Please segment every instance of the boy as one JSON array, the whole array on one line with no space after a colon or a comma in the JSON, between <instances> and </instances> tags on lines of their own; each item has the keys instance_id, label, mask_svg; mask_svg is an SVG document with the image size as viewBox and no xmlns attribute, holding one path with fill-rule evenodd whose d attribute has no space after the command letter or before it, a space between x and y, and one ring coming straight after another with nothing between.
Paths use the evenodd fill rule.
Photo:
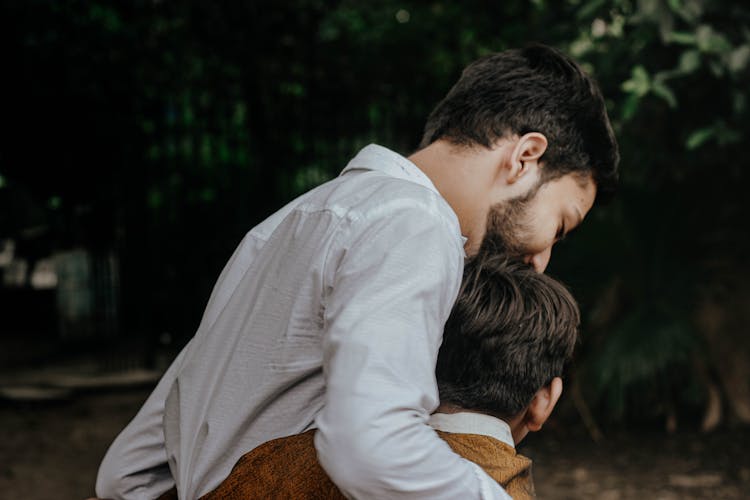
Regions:
<instances>
[{"instance_id":1,"label":"boy","mask_svg":"<svg viewBox=\"0 0 750 500\"><path fill-rule=\"evenodd\" d=\"M562 284L523 265L508 263L499 256L480 256L467 263L460 295L445 326L444 340L439 352L436 371L441 403L428 422L453 451L479 465L515 499L531 498L535 495L531 477L531 460L515 453L514 445L522 440L528 432L540 430L561 395L563 367L570 359L576 342L579 314L575 301ZM215 500L223 498L345 498L317 462L313 442L314 430L302 434L273 440L244 455L235 466L230 475L216 490L204 496L202 500ZM164 499L177 497L173 489Z\"/></svg>"}]
</instances>

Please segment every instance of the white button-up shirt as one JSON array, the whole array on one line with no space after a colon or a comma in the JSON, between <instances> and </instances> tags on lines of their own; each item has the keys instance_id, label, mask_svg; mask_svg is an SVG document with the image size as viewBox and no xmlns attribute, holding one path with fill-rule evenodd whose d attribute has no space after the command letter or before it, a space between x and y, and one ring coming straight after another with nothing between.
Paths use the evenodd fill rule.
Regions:
<instances>
[{"instance_id":1,"label":"white button-up shirt","mask_svg":"<svg viewBox=\"0 0 750 500\"><path fill-rule=\"evenodd\" d=\"M225 478L241 455L266 441L318 427L315 443L321 465L347 496L359 498L404 498L425 499L508 498L497 484L477 466L459 457L431 430L427 419L439 403L434 371L442 330L460 286L464 256L462 236L456 215L423 172L404 157L377 145L365 147L337 178L297 198L248 233L224 269L214 289L196 335L177 357L137 415L112 444L102 463L97 480L97 495L109 498L154 498L176 484L180 498L194 499L212 490Z\"/></svg>"}]
</instances>

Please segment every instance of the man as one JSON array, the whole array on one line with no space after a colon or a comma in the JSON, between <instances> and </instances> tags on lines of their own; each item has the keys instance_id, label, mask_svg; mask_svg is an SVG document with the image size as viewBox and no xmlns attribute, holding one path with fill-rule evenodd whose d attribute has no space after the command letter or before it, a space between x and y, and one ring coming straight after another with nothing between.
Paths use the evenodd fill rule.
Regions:
<instances>
[{"instance_id":1,"label":"man","mask_svg":"<svg viewBox=\"0 0 750 500\"><path fill-rule=\"evenodd\" d=\"M608 192L616 181L617 149L601 95L593 81L572 61L551 47L537 46L495 54L473 63L428 119L422 148L407 159L378 145L364 148L337 178L297 198L248 233L219 277L196 335L179 354L140 411L110 447L100 467L96 488L99 497L153 498L175 485L181 498L196 498L214 489L244 452L272 439L316 428L315 445L321 464L339 488L351 497L428 498L503 498L507 495L480 468L449 450L426 423L439 402L433 373L443 326L459 288L465 253L473 254L482 245L506 250L543 272L549 260L553 244L581 222L599 194Z\"/></svg>"},{"instance_id":2,"label":"man","mask_svg":"<svg viewBox=\"0 0 750 500\"><path fill-rule=\"evenodd\" d=\"M441 403L428 422L456 453L478 464L516 500L534 497L531 475L531 460L515 453L515 444L521 441L529 431L539 430L549 416L562 392L562 372L575 347L580 316L574 299L560 283L527 267L508 263L499 255L483 255L467 263L460 293L446 324L437 361L436 375ZM315 430L302 434L273 440L244 455L217 489L200 500L291 498L296 500L345 498L317 462L313 441ZM172 491L159 500L176 499L176 490Z\"/></svg>"}]
</instances>

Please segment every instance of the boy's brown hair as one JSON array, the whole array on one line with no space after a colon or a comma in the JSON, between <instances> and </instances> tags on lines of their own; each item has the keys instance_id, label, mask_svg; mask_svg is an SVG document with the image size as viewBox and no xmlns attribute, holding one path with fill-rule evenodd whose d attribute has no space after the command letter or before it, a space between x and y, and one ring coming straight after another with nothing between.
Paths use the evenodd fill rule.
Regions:
<instances>
[{"instance_id":1,"label":"boy's brown hair","mask_svg":"<svg viewBox=\"0 0 750 500\"><path fill-rule=\"evenodd\" d=\"M436 374L441 402L506 418L513 417L527 407L538 390L550 383L553 378L562 375L564 367L571 358L577 340L580 315L576 302L564 285L522 263L510 263L503 256L483 253L473 258L465 266L463 283L456 303L445 326L443 340L437 359Z\"/></svg>"}]
</instances>

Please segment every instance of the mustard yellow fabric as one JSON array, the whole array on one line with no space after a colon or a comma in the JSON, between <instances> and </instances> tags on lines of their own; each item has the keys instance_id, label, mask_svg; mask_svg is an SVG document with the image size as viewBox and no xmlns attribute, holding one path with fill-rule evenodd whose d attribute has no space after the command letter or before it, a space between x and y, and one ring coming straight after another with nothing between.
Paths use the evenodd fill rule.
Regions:
<instances>
[{"instance_id":1,"label":"mustard yellow fabric","mask_svg":"<svg viewBox=\"0 0 750 500\"><path fill-rule=\"evenodd\" d=\"M201 500L279 499L300 500L327 499L341 499L345 498L329 478L318 462L313 442L315 430L305 433L269 441L242 456L226 479L213 491L203 496ZM531 472L531 460L516 453L515 449L491 437L473 434L449 433L437 431L456 453L480 466L516 500L535 498ZM172 489L161 496L158 500L173 500L177 498L176 490Z\"/></svg>"}]
</instances>

